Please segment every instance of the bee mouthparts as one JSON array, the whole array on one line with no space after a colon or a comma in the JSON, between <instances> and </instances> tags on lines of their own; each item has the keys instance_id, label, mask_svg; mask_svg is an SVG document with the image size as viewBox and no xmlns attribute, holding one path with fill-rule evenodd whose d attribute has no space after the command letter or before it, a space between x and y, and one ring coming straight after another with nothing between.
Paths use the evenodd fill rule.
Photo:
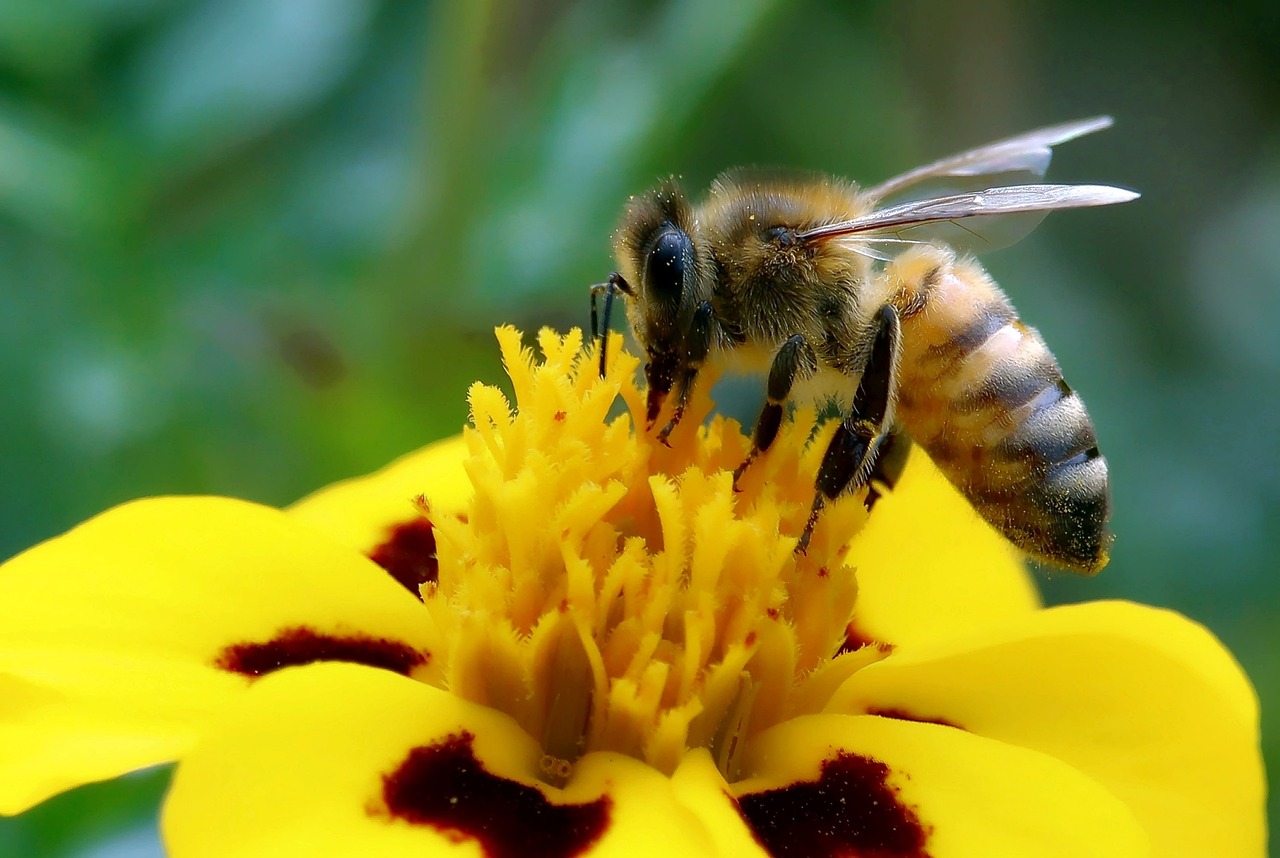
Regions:
<instances>
[{"instance_id":1,"label":"bee mouthparts","mask_svg":"<svg viewBox=\"0 0 1280 858\"><path fill-rule=\"evenodd\" d=\"M669 392L650 386L647 395L647 400L646 419L648 427L652 427L660 413L668 393Z\"/></svg>"}]
</instances>

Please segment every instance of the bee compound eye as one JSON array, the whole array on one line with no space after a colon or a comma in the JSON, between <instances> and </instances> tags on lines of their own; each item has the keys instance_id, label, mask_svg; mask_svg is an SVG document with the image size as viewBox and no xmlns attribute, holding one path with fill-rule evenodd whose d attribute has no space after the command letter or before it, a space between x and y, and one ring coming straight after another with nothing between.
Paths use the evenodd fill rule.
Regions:
<instances>
[{"instance_id":1,"label":"bee compound eye","mask_svg":"<svg viewBox=\"0 0 1280 858\"><path fill-rule=\"evenodd\" d=\"M656 298L677 302L682 294L686 275L692 264L693 252L692 241L686 231L667 223L652 244L646 261L645 276L646 286Z\"/></svg>"},{"instance_id":2,"label":"bee compound eye","mask_svg":"<svg viewBox=\"0 0 1280 858\"><path fill-rule=\"evenodd\" d=\"M765 232L766 239L780 248L789 248L799 243L799 238L798 233L795 228L784 226L777 226L769 228Z\"/></svg>"}]
</instances>

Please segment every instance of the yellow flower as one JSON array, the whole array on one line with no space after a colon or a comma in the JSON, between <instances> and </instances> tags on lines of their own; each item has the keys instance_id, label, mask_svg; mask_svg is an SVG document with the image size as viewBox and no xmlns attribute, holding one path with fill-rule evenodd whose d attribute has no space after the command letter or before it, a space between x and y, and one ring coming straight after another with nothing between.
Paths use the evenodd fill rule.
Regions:
<instances>
[{"instance_id":1,"label":"yellow flower","mask_svg":"<svg viewBox=\"0 0 1280 858\"><path fill-rule=\"evenodd\" d=\"M602 381L578 334L540 336L541 362L506 328L498 331L516 402L481 384L470 391L474 427L367 478L333 486L283 512L227 498L157 498L123 505L11 560L0 570L0 813L15 814L64 789L167 760L180 761L162 820L173 856L379 855L1070 856L1262 856L1265 840L1256 697L1235 661L1207 631L1169 612L1120 602L1042 609L1021 563L918 452L898 485L868 516L857 497L827 507L805 556L792 551L807 515L821 443L808 444L815 416L803 410L733 491L731 473L748 448L736 424L708 415L704 396L665 447L634 431L631 416L608 417L620 392L632 414L644 414L632 357L618 353Z\"/></svg>"}]
</instances>

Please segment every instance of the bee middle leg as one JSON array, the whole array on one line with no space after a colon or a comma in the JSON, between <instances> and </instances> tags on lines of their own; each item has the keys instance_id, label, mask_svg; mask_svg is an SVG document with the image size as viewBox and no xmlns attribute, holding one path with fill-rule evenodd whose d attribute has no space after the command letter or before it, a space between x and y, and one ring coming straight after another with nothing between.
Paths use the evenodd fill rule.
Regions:
<instances>
[{"instance_id":1,"label":"bee middle leg","mask_svg":"<svg viewBox=\"0 0 1280 858\"><path fill-rule=\"evenodd\" d=\"M901 339L900 325L897 311L890 305L885 305L876 314L871 348L849 412L839 425L826 450L815 481L815 498L803 533L796 547L797 554L806 551L819 515L826 502L834 500L844 493L868 485L876 471L882 454L887 452L886 441L893 436L893 404L896 396L897 368ZM868 494L868 506L876 500ZM886 469L893 461L886 460Z\"/></svg>"},{"instance_id":2,"label":"bee middle leg","mask_svg":"<svg viewBox=\"0 0 1280 858\"><path fill-rule=\"evenodd\" d=\"M796 334L786 340L775 355L771 365L767 385L767 399L755 424L752 447L745 460L735 469L733 480L735 487L743 474L760 453L767 451L777 436L784 413L783 409L796 382L803 380L813 374L817 368L817 359L814 351L803 334Z\"/></svg>"}]
</instances>

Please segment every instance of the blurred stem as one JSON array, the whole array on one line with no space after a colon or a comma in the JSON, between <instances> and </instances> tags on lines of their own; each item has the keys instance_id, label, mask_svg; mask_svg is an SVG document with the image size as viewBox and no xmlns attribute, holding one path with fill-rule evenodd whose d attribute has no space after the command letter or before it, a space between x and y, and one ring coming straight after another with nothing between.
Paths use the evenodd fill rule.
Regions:
<instances>
[{"instance_id":1,"label":"blurred stem","mask_svg":"<svg viewBox=\"0 0 1280 858\"><path fill-rule=\"evenodd\" d=\"M421 211L400 249L389 260L390 277L378 277L379 289L402 290L399 307L413 307L412 319L457 310L465 291L456 288L463 268L461 255L470 226L489 143L482 138L486 105L486 82L493 43L501 31L494 23L505 19L505 0L447 0L432 4L423 70L421 115L425 117L418 142L419 187L410 202L411 211Z\"/></svg>"}]
</instances>

